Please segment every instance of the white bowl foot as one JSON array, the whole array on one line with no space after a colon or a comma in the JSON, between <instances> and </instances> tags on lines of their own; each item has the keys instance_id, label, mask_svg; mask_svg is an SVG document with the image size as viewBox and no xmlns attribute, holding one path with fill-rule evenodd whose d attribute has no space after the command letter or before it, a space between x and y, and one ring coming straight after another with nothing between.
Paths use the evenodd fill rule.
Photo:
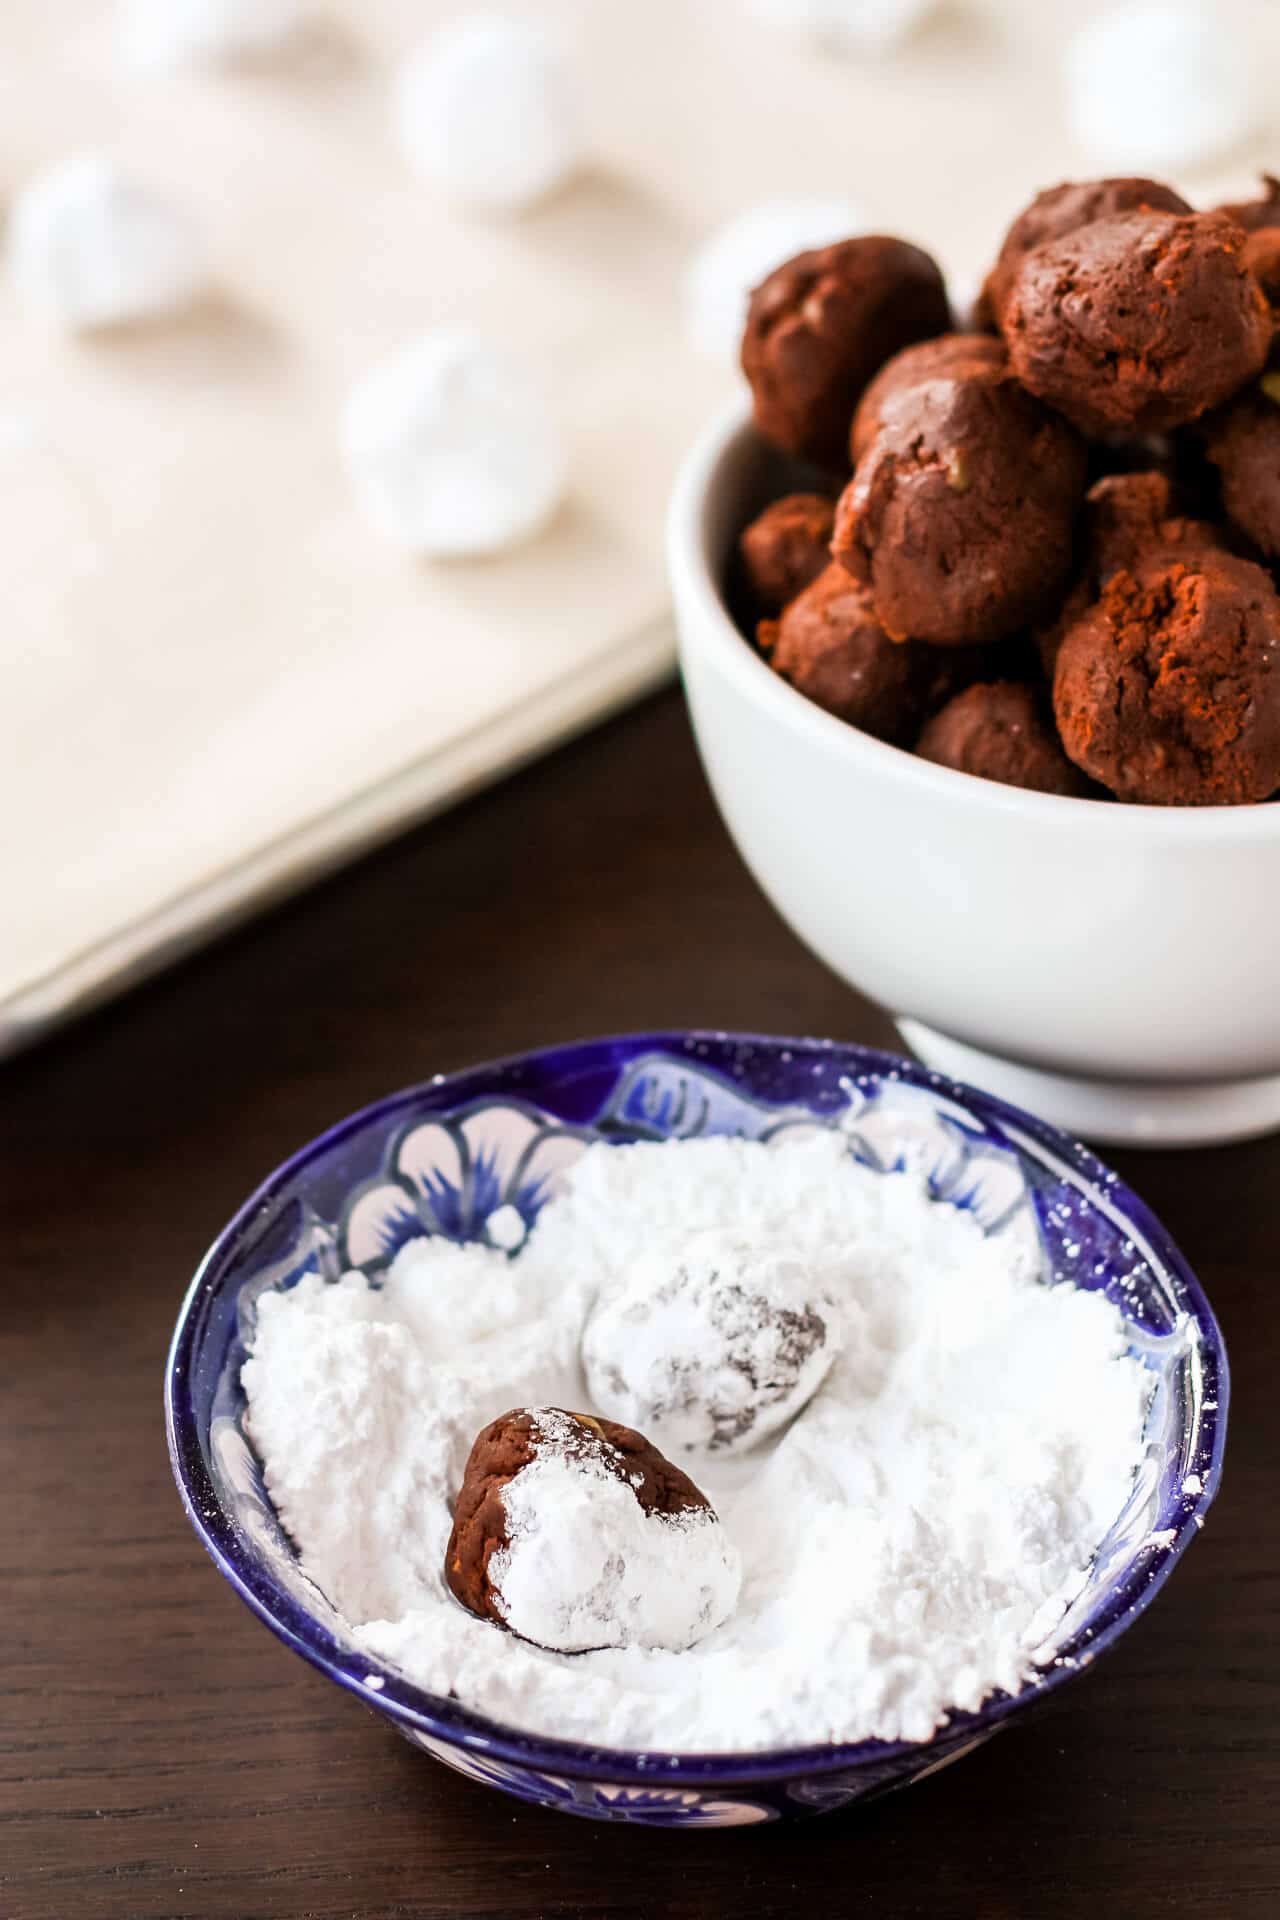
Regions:
<instances>
[{"instance_id":1,"label":"white bowl foot","mask_svg":"<svg viewBox=\"0 0 1280 1920\"><path fill-rule=\"evenodd\" d=\"M1078 1077L1027 1067L953 1039L911 1018L896 1019L897 1028L908 1048L934 1070L972 1084L1025 1109L1076 1136L1106 1144L1189 1147L1247 1139L1280 1130L1280 1076L1190 1083L1125 1081Z\"/></svg>"}]
</instances>

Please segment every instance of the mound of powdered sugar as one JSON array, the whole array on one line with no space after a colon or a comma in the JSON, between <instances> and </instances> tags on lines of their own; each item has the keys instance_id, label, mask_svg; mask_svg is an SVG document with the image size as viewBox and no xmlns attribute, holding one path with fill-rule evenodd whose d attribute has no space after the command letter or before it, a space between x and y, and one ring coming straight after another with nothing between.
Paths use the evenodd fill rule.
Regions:
<instances>
[{"instance_id":1,"label":"mound of powdered sugar","mask_svg":"<svg viewBox=\"0 0 1280 1920\"><path fill-rule=\"evenodd\" d=\"M589 1149L513 1261L493 1247L411 1242L376 1290L359 1273L263 1296L245 1379L250 1435L265 1464L267 1487L309 1573L350 1623L354 1641L427 1688L521 1727L602 1744L673 1751L745 1749L875 1737L926 1740L953 1710L1026 1682L1132 1487L1151 1378L1127 1350L1122 1318L1103 1296L1041 1285L1033 1235L984 1236L973 1215L932 1200L915 1172L879 1176L850 1161L840 1135L816 1132L763 1144L724 1139ZM710 1233L801 1266L838 1302L843 1346L818 1390L788 1427L746 1455L680 1455L720 1515L743 1569L737 1607L721 1625L681 1652L630 1646L567 1655L547 1652L465 1612L447 1591L442 1571L454 1497L474 1434L513 1405L591 1408L578 1350L587 1319L632 1282L637 1251L677 1264L693 1235Z\"/></svg>"}]
</instances>

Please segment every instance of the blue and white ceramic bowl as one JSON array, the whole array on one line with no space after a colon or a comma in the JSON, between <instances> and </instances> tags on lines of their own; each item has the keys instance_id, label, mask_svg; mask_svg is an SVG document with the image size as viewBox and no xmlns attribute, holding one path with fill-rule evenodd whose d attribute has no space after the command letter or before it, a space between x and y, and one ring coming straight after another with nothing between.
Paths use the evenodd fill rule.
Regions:
<instances>
[{"instance_id":1,"label":"blue and white ceramic bowl","mask_svg":"<svg viewBox=\"0 0 1280 1920\"><path fill-rule=\"evenodd\" d=\"M1094 1659L1150 1602L1197 1531L1219 1484L1229 1383L1222 1339L1200 1287L1158 1221L1091 1153L1018 1110L889 1055L819 1041L679 1033L587 1041L471 1069L389 1097L331 1129L275 1172L221 1233L199 1270L179 1316L166 1371L166 1416L172 1464L192 1526L239 1595L287 1644L386 1717L402 1735L453 1768L524 1799L589 1817L667 1826L732 1826L828 1811L921 1778L960 1757ZM314 1270L333 1278L353 1264L374 1276L411 1237L477 1238L498 1207L513 1207L529 1226L587 1143L728 1134L754 1138L814 1125L843 1127L853 1157L879 1171L921 1164L936 1203L973 1211L987 1233L1035 1236L1043 1248L1045 1277L1107 1292L1129 1323L1133 1347L1155 1376L1144 1463L1129 1502L1100 1548L1086 1588L1068 1613L1059 1659L1017 1697L994 1696L975 1714L958 1714L928 1745L873 1742L739 1754L672 1755L593 1747L522 1733L421 1690L353 1648L325 1598L304 1575L265 1494L259 1465L243 1433L239 1372L258 1294Z\"/></svg>"}]
</instances>

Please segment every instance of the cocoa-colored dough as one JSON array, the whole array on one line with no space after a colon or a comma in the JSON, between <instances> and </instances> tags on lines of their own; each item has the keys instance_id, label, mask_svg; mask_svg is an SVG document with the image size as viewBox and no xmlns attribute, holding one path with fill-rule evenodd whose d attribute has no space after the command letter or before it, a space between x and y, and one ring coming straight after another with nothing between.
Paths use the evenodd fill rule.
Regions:
<instances>
[{"instance_id":1,"label":"cocoa-colored dough","mask_svg":"<svg viewBox=\"0 0 1280 1920\"><path fill-rule=\"evenodd\" d=\"M1225 551L1228 545L1222 528L1183 512L1172 479L1161 470L1108 475L1096 483L1086 496L1082 525L1087 570L1095 593L1112 573L1154 552L1177 554L1187 549Z\"/></svg>"},{"instance_id":2,"label":"cocoa-colored dough","mask_svg":"<svg viewBox=\"0 0 1280 1920\"><path fill-rule=\"evenodd\" d=\"M1043 617L1063 590L1071 564L1073 519L1085 486L1085 448L1072 429L996 367L929 381L886 400L880 429L838 504L833 552L855 577L871 585L876 615L891 637L954 645L990 642Z\"/></svg>"},{"instance_id":3,"label":"cocoa-colored dough","mask_svg":"<svg viewBox=\"0 0 1280 1920\"><path fill-rule=\"evenodd\" d=\"M1267 559L1280 559L1280 369L1268 371L1202 423L1205 454L1219 475L1222 506L1231 521Z\"/></svg>"},{"instance_id":4,"label":"cocoa-colored dough","mask_svg":"<svg viewBox=\"0 0 1280 1920\"><path fill-rule=\"evenodd\" d=\"M850 436L850 454L855 465L879 431L886 406L896 397L936 377L961 376L970 371L988 369L1001 372L1008 363L1002 340L989 333L972 333L947 333L904 349L886 362L866 389L854 414Z\"/></svg>"},{"instance_id":5,"label":"cocoa-colored dough","mask_svg":"<svg viewBox=\"0 0 1280 1920\"><path fill-rule=\"evenodd\" d=\"M1096 602L1066 631L1057 659L1054 684L1055 715L1064 748L1076 765L1124 800L1161 805L1238 804L1265 800L1280 787L1280 599L1262 567L1231 554L1199 551L1182 558L1156 557L1113 573Z\"/></svg>"},{"instance_id":6,"label":"cocoa-colored dough","mask_svg":"<svg viewBox=\"0 0 1280 1920\"><path fill-rule=\"evenodd\" d=\"M1001 316L1012 368L1022 383L1088 433L1165 429L1188 422L1227 398L1263 367L1273 330L1271 308L1244 259L1245 231L1223 214L1185 214L1145 210L1102 218L1062 238L1035 247L1020 261Z\"/></svg>"},{"instance_id":7,"label":"cocoa-colored dough","mask_svg":"<svg viewBox=\"0 0 1280 1920\"><path fill-rule=\"evenodd\" d=\"M968 313L957 312L957 322L970 332L977 334L996 335L999 331L997 326L988 282L984 282L976 296Z\"/></svg>"},{"instance_id":8,"label":"cocoa-colored dough","mask_svg":"<svg viewBox=\"0 0 1280 1920\"><path fill-rule=\"evenodd\" d=\"M1077 528L1078 573L1068 596L1056 614L1036 630L1034 638L1045 673L1052 677L1063 635L1097 599L1105 580L1120 569L1163 554L1184 557L1192 551L1227 551L1224 530L1182 512L1169 474L1159 470L1108 475L1090 487Z\"/></svg>"},{"instance_id":9,"label":"cocoa-colored dough","mask_svg":"<svg viewBox=\"0 0 1280 1920\"><path fill-rule=\"evenodd\" d=\"M987 310L998 325L1014 278L1025 256L1039 245L1061 239L1098 220L1119 213L1148 208L1179 214L1191 213L1191 207L1175 190L1160 182L1140 177L1116 177L1082 182L1068 182L1043 190L1019 213L1007 231L994 264L984 282L983 295Z\"/></svg>"},{"instance_id":10,"label":"cocoa-colored dough","mask_svg":"<svg viewBox=\"0 0 1280 1920\"><path fill-rule=\"evenodd\" d=\"M1256 279L1274 314L1280 309L1280 225L1260 227L1249 233L1244 250L1245 263Z\"/></svg>"},{"instance_id":11,"label":"cocoa-colored dough","mask_svg":"<svg viewBox=\"0 0 1280 1920\"><path fill-rule=\"evenodd\" d=\"M900 745L911 744L925 718L978 670L978 650L933 648L916 641L891 641L876 618L868 587L854 580L843 566L833 563L786 608L779 621L762 623L759 641L773 669L816 704L879 739Z\"/></svg>"},{"instance_id":12,"label":"cocoa-colored dough","mask_svg":"<svg viewBox=\"0 0 1280 1920\"><path fill-rule=\"evenodd\" d=\"M507 1485L540 1451L536 1410L515 1408L493 1421L480 1432L471 1448L454 1511L454 1521L446 1553L444 1573L449 1590L472 1613L506 1626L488 1572L493 1555L508 1543L503 1491ZM691 1480L635 1430L608 1420L557 1408L573 1423L575 1438L569 1453L594 1458L633 1492L645 1513L667 1515L710 1508L710 1503Z\"/></svg>"},{"instance_id":13,"label":"cocoa-colored dough","mask_svg":"<svg viewBox=\"0 0 1280 1920\"><path fill-rule=\"evenodd\" d=\"M1035 689L1021 682L999 681L976 683L954 697L924 728L917 745L917 754L933 763L1000 783L1056 795L1085 796L1091 784L1065 755Z\"/></svg>"},{"instance_id":14,"label":"cocoa-colored dough","mask_svg":"<svg viewBox=\"0 0 1280 1920\"><path fill-rule=\"evenodd\" d=\"M929 255L903 241L883 236L864 236L800 254L773 271L751 296L742 346L742 367L752 390L755 420L760 433L774 445L840 473L847 465L846 444L853 411L867 383L888 357L910 343L948 330L950 315L942 273Z\"/></svg>"},{"instance_id":15,"label":"cocoa-colored dough","mask_svg":"<svg viewBox=\"0 0 1280 1920\"><path fill-rule=\"evenodd\" d=\"M1230 218L1250 232L1265 227L1280 226L1280 180L1264 171L1260 176L1262 190L1259 195L1247 201L1225 204L1215 210Z\"/></svg>"},{"instance_id":16,"label":"cocoa-colored dough","mask_svg":"<svg viewBox=\"0 0 1280 1920\"><path fill-rule=\"evenodd\" d=\"M817 493L790 494L770 504L744 531L739 542L745 581L758 605L768 611L778 611L813 582L829 563L835 508L833 500Z\"/></svg>"}]
</instances>

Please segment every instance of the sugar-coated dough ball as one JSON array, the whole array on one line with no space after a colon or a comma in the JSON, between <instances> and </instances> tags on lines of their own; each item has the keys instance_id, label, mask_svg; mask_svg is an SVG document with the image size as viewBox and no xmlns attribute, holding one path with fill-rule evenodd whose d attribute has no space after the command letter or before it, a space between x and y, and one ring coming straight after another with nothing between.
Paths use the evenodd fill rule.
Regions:
<instances>
[{"instance_id":1,"label":"sugar-coated dough ball","mask_svg":"<svg viewBox=\"0 0 1280 1920\"><path fill-rule=\"evenodd\" d=\"M776 198L761 201L727 220L702 242L686 268L684 290L686 330L691 346L707 357L735 364L751 292L782 262L808 249L829 245L866 229L864 213L847 201L825 198Z\"/></svg>"},{"instance_id":2,"label":"sugar-coated dough ball","mask_svg":"<svg viewBox=\"0 0 1280 1920\"><path fill-rule=\"evenodd\" d=\"M1078 31L1066 54L1065 82L1068 119L1076 141L1098 164L1144 171L1190 167L1229 150L1248 133L1256 117L1257 99L1249 51L1237 23L1229 23L1216 8L1205 4L1143 1L1102 15Z\"/></svg>"},{"instance_id":3,"label":"sugar-coated dough ball","mask_svg":"<svg viewBox=\"0 0 1280 1920\"><path fill-rule=\"evenodd\" d=\"M750 0L751 10L765 22L828 47L837 52L885 51L901 43L935 7L936 0Z\"/></svg>"},{"instance_id":4,"label":"sugar-coated dough ball","mask_svg":"<svg viewBox=\"0 0 1280 1920\"><path fill-rule=\"evenodd\" d=\"M501 550L533 533L554 511L564 490L566 461L562 436L542 390L531 372L480 337L442 329L373 368L356 385L348 398L343 425L344 448L360 499L371 522L396 545L433 557L480 555Z\"/></svg>"},{"instance_id":5,"label":"sugar-coated dough ball","mask_svg":"<svg viewBox=\"0 0 1280 1920\"><path fill-rule=\"evenodd\" d=\"M207 277L201 230L183 211L150 189L126 179L107 159L87 153L68 160L24 187L14 202L9 225L9 250L13 275L21 295L60 324L74 330L113 325L182 307L199 293Z\"/></svg>"},{"instance_id":6,"label":"sugar-coated dough ball","mask_svg":"<svg viewBox=\"0 0 1280 1920\"><path fill-rule=\"evenodd\" d=\"M693 1235L679 1254L657 1250L640 1255L627 1285L597 1306L584 1331L582 1357L587 1383L596 1405L612 1419L642 1426L657 1446L684 1451L743 1452L785 1424L807 1403L824 1378L841 1344L841 1329L831 1296L796 1259L718 1230Z\"/></svg>"},{"instance_id":7,"label":"sugar-coated dough ball","mask_svg":"<svg viewBox=\"0 0 1280 1920\"><path fill-rule=\"evenodd\" d=\"M492 212L517 211L549 193L572 175L582 159L581 111L572 68L554 39L528 22L480 13L463 18L434 34L401 68L395 88L395 124L403 150L414 171L463 202Z\"/></svg>"},{"instance_id":8,"label":"sugar-coated dough ball","mask_svg":"<svg viewBox=\"0 0 1280 1920\"><path fill-rule=\"evenodd\" d=\"M120 19L120 49L127 64L142 70L167 70L192 65L230 63L267 55L286 45L304 24L308 9L303 0L126 0Z\"/></svg>"},{"instance_id":9,"label":"sugar-coated dough ball","mask_svg":"<svg viewBox=\"0 0 1280 1920\"><path fill-rule=\"evenodd\" d=\"M631 1646L680 1651L696 1643L733 1613L742 1577L739 1554L706 1496L640 1433L613 1422L555 1407L515 1408L483 1429L472 1446L455 1506L443 1573L447 1586L465 1608L542 1647L563 1653Z\"/></svg>"}]
</instances>

